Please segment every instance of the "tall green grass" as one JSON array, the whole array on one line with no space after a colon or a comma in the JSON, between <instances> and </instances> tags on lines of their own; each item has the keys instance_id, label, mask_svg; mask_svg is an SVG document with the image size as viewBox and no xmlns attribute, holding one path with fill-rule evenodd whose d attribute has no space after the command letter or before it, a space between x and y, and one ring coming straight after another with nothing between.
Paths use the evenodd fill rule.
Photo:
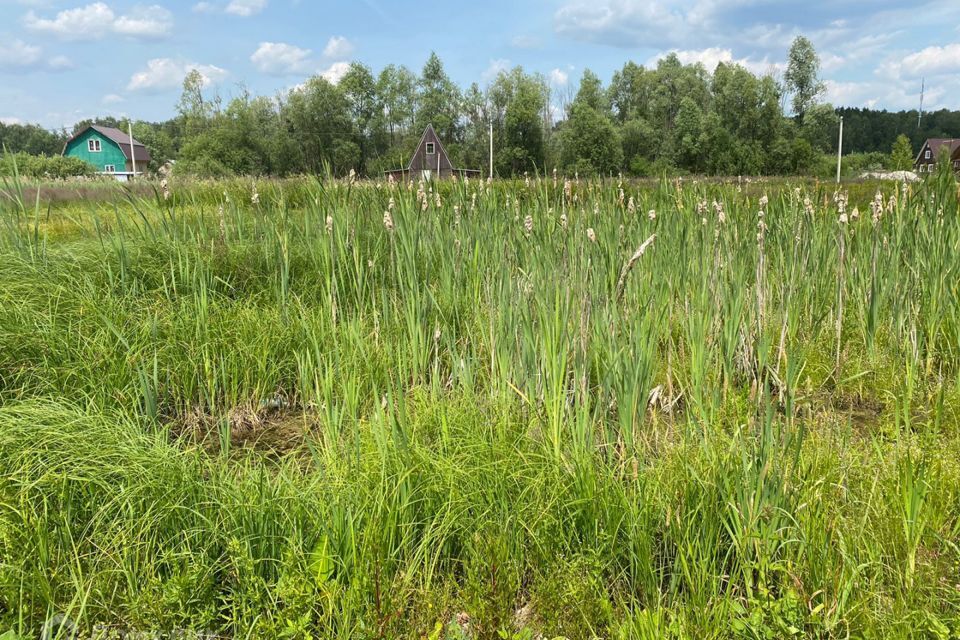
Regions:
<instances>
[{"instance_id":1,"label":"tall green grass","mask_svg":"<svg viewBox=\"0 0 960 640\"><path fill-rule=\"evenodd\" d=\"M256 184L241 183L170 185L146 199L130 191L108 203L79 201L52 209L25 199L15 179L5 186L0 253L0 624L29 637L57 612L85 629L209 630L231 637L772 637L947 637L960 632L959 464L960 228L956 181L946 174L922 184L852 194L843 223L832 188L769 182L746 188L706 183L533 180L526 183L357 184L327 180Z\"/></svg>"}]
</instances>

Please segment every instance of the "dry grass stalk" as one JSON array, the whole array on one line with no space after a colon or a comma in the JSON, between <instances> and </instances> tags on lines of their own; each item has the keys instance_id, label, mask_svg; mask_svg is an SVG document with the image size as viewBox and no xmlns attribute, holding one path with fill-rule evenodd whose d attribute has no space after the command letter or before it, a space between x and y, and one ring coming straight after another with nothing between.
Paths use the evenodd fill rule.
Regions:
<instances>
[{"instance_id":1,"label":"dry grass stalk","mask_svg":"<svg viewBox=\"0 0 960 640\"><path fill-rule=\"evenodd\" d=\"M643 242L625 264L622 270L617 284L616 293L616 301L618 302L622 299L625 289L627 277L637 262L657 237L655 233Z\"/></svg>"}]
</instances>

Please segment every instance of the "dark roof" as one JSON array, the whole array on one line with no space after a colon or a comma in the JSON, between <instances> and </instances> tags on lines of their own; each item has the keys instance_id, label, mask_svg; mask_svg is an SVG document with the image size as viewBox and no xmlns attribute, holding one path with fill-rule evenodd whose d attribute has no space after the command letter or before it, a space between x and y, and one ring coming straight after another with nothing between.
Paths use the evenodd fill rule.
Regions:
<instances>
[{"instance_id":1,"label":"dark roof","mask_svg":"<svg viewBox=\"0 0 960 640\"><path fill-rule=\"evenodd\" d=\"M414 152L405 169L412 170L414 162L420 151L421 147L425 147L428 141L435 142L439 147L439 157L446 160L448 164L452 167L449 157L439 137L432 126L433 125L428 123Z\"/></svg>"},{"instance_id":2,"label":"dark roof","mask_svg":"<svg viewBox=\"0 0 960 640\"><path fill-rule=\"evenodd\" d=\"M416 163L422 167L424 158L426 143L434 143L438 146L435 151L437 157L437 167L441 173L445 171L455 174L480 174L480 170L461 169L454 167L443 145L432 124L428 124L405 168L383 171L389 175L403 175L421 170L413 167Z\"/></svg>"},{"instance_id":3,"label":"dark roof","mask_svg":"<svg viewBox=\"0 0 960 640\"><path fill-rule=\"evenodd\" d=\"M946 146L952 156L960 147L960 139L952 138L932 138L927 140L921 149L915 163L919 163L924 150L929 147L933 159L937 158L942 148Z\"/></svg>"},{"instance_id":4,"label":"dark roof","mask_svg":"<svg viewBox=\"0 0 960 640\"><path fill-rule=\"evenodd\" d=\"M91 128L118 145L128 161L131 159L131 142L128 134L116 128L108 127L97 125L90 125L79 132L70 139L67 144L68 144ZM151 157L149 152L144 145L134 138L132 147L136 161L145 165L151 161Z\"/></svg>"}]
</instances>

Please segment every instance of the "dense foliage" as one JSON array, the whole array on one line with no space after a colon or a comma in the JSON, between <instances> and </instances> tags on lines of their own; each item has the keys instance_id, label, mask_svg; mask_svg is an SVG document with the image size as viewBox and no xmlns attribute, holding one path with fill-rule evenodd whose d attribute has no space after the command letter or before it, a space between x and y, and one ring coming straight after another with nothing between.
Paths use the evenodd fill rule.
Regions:
<instances>
[{"instance_id":1,"label":"dense foliage","mask_svg":"<svg viewBox=\"0 0 960 640\"><path fill-rule=\"evenodd\" d=\"M94 167L80 159L71 157L39 155L31 155L22 151L21 153L9 153L0 155L0 176L12 177L18 175L25 177L37 179L51 179L56 180L80 176L91 176L94 172Z\"/></svg>"},{"instance_id":2,"label":"dense foliage","mask_svg":"<svg viewBox=\"0 0 960 640\"><path fill-rule=\"evenodd\" d=\"M207 177L240 175L355 174L375 177L406 164L426 124L432 123L458 166L486 171L489 163L489 131L493 127L495 175L549 174L556 169L588 175L655 176L682 173L717 175L831 175L827 154L835 153L840 115L845 121L845 153L853 155L846 170L850 174L864 169L911 168L905 160L929 137L960 137L960 110L926 113L918 125L917 111L897 112L832 107L818 102L824 90L817 53L808 40L799 36L790 48L783 81L770 74L756 74L736 64L721 63L710 73L700 64L683 64L676 55L668 55L649 68L630 62L615 72L606 88L595 74L585 70L575 94L519 67L501 72L484 88L475 83L464 89L452 81L436 53L430 56L419 75L403 66L388 65L378 73L357 62L335 84L319 75L276 97L254 96L245 91L226 103L217 95L204 95L204 80L197 71L187 76L175 118L162 123L135 122L133 134L151 150L154 170L167 160L176 160L178 173ZM0 140L9 150L51 155L60 152L66 135L27 125L2 125ZM105 117L97 122L126 130L126 122ZM894 159L893 145L905 134L909 147L900 142Z\"/></svg>"}]
</instances>

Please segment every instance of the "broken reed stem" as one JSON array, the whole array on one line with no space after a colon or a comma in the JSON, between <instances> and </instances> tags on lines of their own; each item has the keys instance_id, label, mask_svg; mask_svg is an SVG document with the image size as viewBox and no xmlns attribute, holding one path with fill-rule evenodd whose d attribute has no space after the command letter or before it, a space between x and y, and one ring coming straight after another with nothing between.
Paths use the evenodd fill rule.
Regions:
<instances>
[{"instance_id":1,"label":"broken reed stem","mask_svg":"<svg viewBox=\"0 0 960 640\"><path fill-rule=\"evenodd\" d=\"M616 289L616 296L615 300L619 303L624 295L627 277L635 265L656 238L656 234L653 234L642 243L630 258L624 265L620 274Z\"/></svg>"},{"instance_id":2,"label":"broken reed stem","mask_svg":"<svg viewBox=\"0 0 960 640\"><path fill-rule=\"evenodd\" d=\"M843 226L841 224L839 240L839 257L838 280L836 326L836 374L839 378L841 359L841 344L843 317L845 266L845 238Z\"/></svg>"}]
</instances>

